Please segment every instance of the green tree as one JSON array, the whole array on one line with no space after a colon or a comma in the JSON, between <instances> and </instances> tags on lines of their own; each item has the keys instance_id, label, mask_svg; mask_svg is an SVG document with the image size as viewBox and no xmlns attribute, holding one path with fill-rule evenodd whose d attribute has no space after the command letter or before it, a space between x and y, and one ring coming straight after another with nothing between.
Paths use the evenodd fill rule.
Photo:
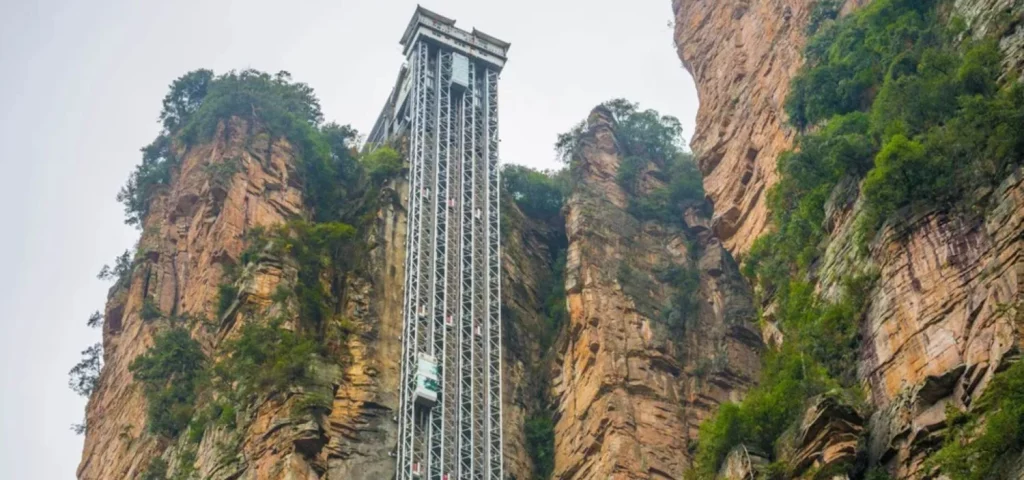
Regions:
<instances>
[{"instance_id":1,"label":"green tree","mask_svg":"<svg viewBox=\"0 0 1024 480\"><path fill-rule=\"evenodd\" d=\"M175 131L184 123L198 110L206 96L209 87L214 78L213 71L205 69L200 69L188 73L177 79L170 85L170 92L163 98L163 108L160 115L160 119L166 131Z\"/></svg>"},{"instance_id":2,"label":"green tree","mask_svg":"<svg viewBox=\"0 0 1024 480\"><path fill-rule=\"evenodd\" d=\"M310 369L312 361L319 352L319 347L313 338L282 328L280 322L273 322L264 325L253 323L247 324L243 327L238 338L229 342L225 349L231 356L216 365L216 374L227 387L236 390L239 399L245 399L260 393L282 392L293 386L307 385L311 380Z\"/></svg>"},{"instance_id":3,"label":"green tree","mask_svg":"<svg viewBox=\"0 0 1024 480\"><path fill-rule=\"evenodd\" d=\"M104 265L101 270L97 275L98 280L113 281L121 282L129 278L133 265L131 251L127 250L121 255L116 257L113 269L108 265Z\"/></svg>"},{"instance_id":4,"label":"green tree","mask_svg":"<svg viewBox=\"0 0 1024 480\"><path fill-rule=\"evenodd\" d=\"M567 189L567 181L565 170L555 171L538 171L521 165L507 164L503 167L501 174L502 185L505 190L527 216L545 219L557 216L563 206Z\"/></svg>"},{"instance_id":5,"label":"green tree","mask_svg":"<svg viewBox=\"0 0 1024 480\"><path fill-rule=\"evenodd\" d=\"M936 468L954 480L981 480L1004 477L1013 466L1024 446L1024 362L1017 362L1007 370L996 375L982 396L975 404L971 413L961 414L954 409L947 411L949 426L944 446L926 463L929 468Z\"/></svg>"},{"instance_id":6,"label":"green tree","mask_svg":"<svg viewBox=\"0 0 1024 480\"><path fill-rule=\"evenodd\" d=\"M150 433L174 438L187 426L193 414L197 388L205 368L206 359L199 344L190 337L188 330L177 327L156 334L153 346L145 353L134 360L129 367L136 381L142 382L147 402L147 422Z\"/></svg>"},{"instance_id":7,"label":"green tree","mask_svg":"<svg viewBox=\"0 0 1024 480\"><path fill-rule=\"evenodd\" d=\"M91 315L87 321L87 327L94 328L102 326L104 317L104 315L98 311L96 311Z\"/></svg>"},{"instance_id":8,"label":"green tree","mask_svg":"<svg viewBox=\"0 0 1024 480\"><path fill-rule=\"evenodd\" d=\"M377 184L382 183L385 179L392 178L402 170L403 166L403 161L401 155L391 147L386 146L382 146L375 149L364 156L362 161L372 181Z\"/></svg>"},{"instance_id":9,"label":"green tree","mask_svg":"<svg viewBox=\"0 0 1024 480\"><path fill-rule=\"evenodd\" d=\"M102 344L97 343L82 351L82 360L73 367L69 372L69 387L78 394L86 397L90 397L98 385L99 379L103 364L103 351Z\"/></svg>"}]
</instances>

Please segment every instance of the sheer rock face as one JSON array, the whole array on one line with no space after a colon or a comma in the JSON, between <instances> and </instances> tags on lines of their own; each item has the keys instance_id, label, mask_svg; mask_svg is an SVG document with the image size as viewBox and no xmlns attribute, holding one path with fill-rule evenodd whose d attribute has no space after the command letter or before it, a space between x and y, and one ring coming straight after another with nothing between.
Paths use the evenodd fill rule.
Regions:
<instances>
[{"instance_id":1,"label":"sheer rock face","mask_svg":"<svg viewBox=\"0 0 1024 480\"><path fill-rule=\"evenodd\" d=\"M943 215L926 215L907 222L912 233L904 238L891 230L873 253L881 273L865 323L860 375L869 385L873 403L881 409L872 420L872 456L891 461L900 473L914 473L935 438L933 433L944 428L946 404L965 409L979 397L995 372L1002 370L1020 352L1024 290L1024 175L1019 171L1006 180L993 195L994 205L983 222L969 222Z\"/></svg>"},{"instance_id":2,"label":"sheer rock face","mask_svg":"<svg viewBox=\"0 0 1024 480\"><path fill-rule=\"evenodd\" d=\"M714 231L730 251L737 255L746 251L767 226L766 192L777 181L776 162L779 154L792 147L796 132L788 126L784 106L790 82L803 63L802 53L806 40L805 28L814 2L801 0L672 0L675 19L675 42L679 56L694 78L700 99L696 128L691 145L697 155L708 197L714 206ZM847 9L867 2L863 0L848 0Z\"/></svg>"},{"instance_id":3,"label":"sheer rock face","mask_svg":"<svg viewBox=\"0 0 1024 480\"><path fill-rule=\"evenodd\" d=\"M246 269L237 299L223 318L217 318L218 286L222 283L225 266L236 264L246 247L245 233L258 226L268 227L307 217L293 149L285 140L271 139L257 127L235 119L223 125L213 141L180 152L181 164L170 185L156 197L146 219L132 276L111 289L104 328L105 365L97 389L87 408L88 431L78 477L83 480L139 478L154 458L162 456L169 464L171 474L185 467L180 460L185 451L194 451L197 474L214 480L297 479L380 479L394 476L393 450L397 433L394 411L398 405L406 226L405 207L407 184L399 179L384 187L382 205L363 238L367 249L361 268L348 276L341 300L343 317L351 321L355 332L348 337L340 367L316 365L314 371L332 402L330 413L318 421L291 412L299 395L282 391L238 413L237 428L210 427L198 445L188 445L184 433L175 441L157 438L147 432L146 403L140 384L134 382L128 365L152 345L155 332L168 320L142 320L142 303L149 298L165 315L201 317L210 321L189 323L189 330L208 355L218 355L218 347L248 321L262 321L281 312L271 299L279 284L293 285L298 271L288 261L273 258ZM507 331L517 334L516 350L507 349L505 375L507 471L516 478L529 478L533 467L526 450L522 427L526 414L539 407L537 371L540 355L532 329L541 321L540 285L550 273L547 245L555 231L526 219L511 205L511 217L521 220L507 234L517 240L506 243L505 278ZM216 179L209 165L236 162L234 174ZM206 406L201 398L196 411Z\"/></svg>"},{"instance_id":4,"label":"sheer rock face","mask_svg":"<svg viewBox=\"0 0 1024 480\"><path fill-rule=\"evenodd\" d=\"M544 312L547 289L559 287L552 268L559 246L564 246L563 218L555 218L548 222L530 218L524 215L511 199L503 198L502 238L503 276L502 280L504 368L503 372L505 464L506 475L512 480L528 480L534 478L534 467L525 436L524 427L531 416L540 415L549 408L549 393L551 352L541 349L548 341L542 338L550 328Z\"/></svg>"},{"instance_id":5,"label":"sheer rock face","mask_svg":"<svg viewBox=\"0 0 1024 480\"><path fill-rule=\"evenodd\" d=\"M854 408L834 397L822 396L812 400L793 436L784 445L781 455L785 458L794 478L803 478L806 474L855 464L860 450L859 446L864 429L864 420ZM833 480L848 480L848 476L844 474L829 477Z\"/></svg>"},{"instance_id":6,"label":"sheer rock face","mask_svg":"<svg viewBox=\"0 0 1024 480\"><path fill-rule=\"evenodd\" d=\"M213 142L183 152L181 167L170 187L156 197L145 220L136 263L129 278L113 286L106 308L104 331L104 367L98 387L88 405L86 416L88 428L78 477L82 479L136 478L167 444L147 433L145 400L140 384L134 383L128 365L151 346L158 322L141 319L142 304L147 300L153 302L164 315L189 315L213 319L224 265L236 261L244 248L243 234L253 227L275 225L302 214L303 205L294 167L294 154L290 145L280 140L271 141L266 134L251 136L250 125L236 120L221 127ZM286 276L283 268L267 268L256 275L251 286L252 293L267 297ZM191 331L208 352L227 331L214 332L197 323ZM210 165L237 161L237 173L215 182L208 172Z\"/></svg>"},{"instance_id":7,"label":"sheer rock face","mask_svg":"<svg viewBox=\"0 0 1024 480\"><path fill-rule=\"evenodd\" d=\"M860 207L857 184L841 183L826 206L829 241L817 274L820 291L828 298L838 298L843 278L873 270L879 275L862 328L863 337L858 372L877 410L867 425L870 461L883 463L899 479L916 475L924 458L941 438L946 404L968 409L990 380L1021 349L1020 306L1024 298L1022 236L1024 231L1021 172L1017 172L992 193L980 220L969 221L955 215L934 213L902 219L876 239L867 255L853 246L853 220ZM791 146L795 133L786 125L783 106L791 77L799 70L811 2L784 0L738 0L732 1L674 0L677 46L685 66L694 74L701 100L694 145L715 210L714 229L732 253L742 254L766 227L764 193L774 182L776 157ZM999 34L1008 72L1020 72L1024 63L1024 35L1020 21L1024 5L1010 0L956 0L953 7L977 38L992 33ZM849 0L844 8L847 12L867 2Z\"/></svg>"},{"instance_id":8,"label":"sheer rock face","mask_svg":"<svg viewBox=\"0 0 1024 480\"><path fill-rule=\"evenodd\" d=\"M652 222L640 222L626 211L631 196L615 182L620 159L609 112L599 109L592 113L573 172L575 183L567 208L567 232L569 243L566 272L566 284L569 320L555 369L553 392L556 398L555 479L680 479L688 464L687 447L699 423L720 402L735 399L758 376L760 338L749 322L754 319L751 298L729 255L712 236L687 233L683 229ZM686 320L685 327L670 326L662 311L672 294L671 287L660 280L656 272L672 267L696 269L700 275L699 312ZM649 166L641 183L650 189L661 186Z\"/></svg>"}]
</instances>

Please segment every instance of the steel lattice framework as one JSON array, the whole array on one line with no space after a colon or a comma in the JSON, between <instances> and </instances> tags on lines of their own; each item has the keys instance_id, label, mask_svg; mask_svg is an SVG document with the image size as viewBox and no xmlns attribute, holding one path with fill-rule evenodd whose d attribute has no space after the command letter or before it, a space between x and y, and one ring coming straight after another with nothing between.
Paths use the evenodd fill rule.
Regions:
<instances>
[{"instance_id":1,"label":"steel lattice framework","mask_svg":"<svg viewBox=\"0 0 1024 480\"><path fill-rule=\"evenodd\" d=\"M397 137L407 138L409 150L408 230L403 318L404 322L396 456L397 480L504 480L503 468L500 195L498 112L498 80L509 44L475 30L468 32L455 28L454 21L419 7L402 40L407 59L394 89L368 140L377 146Z\"/></svg>"}]
</instances>

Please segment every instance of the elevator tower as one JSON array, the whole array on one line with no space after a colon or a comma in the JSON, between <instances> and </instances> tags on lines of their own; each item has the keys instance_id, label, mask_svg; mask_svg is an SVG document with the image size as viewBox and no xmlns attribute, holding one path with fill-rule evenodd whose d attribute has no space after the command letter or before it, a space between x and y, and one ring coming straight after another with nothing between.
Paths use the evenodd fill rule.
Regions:
<instances>
[{"instance_id":1,"label":"elevator tower","mask_svg":"<svg viewBox=\"0 0 1024 480\"><path fill-rule=\"evenodd\" d=\"M502 423L501 256L499 193L498 80L510 44L476 30L466 31L456 27L454 21L419 6L400 41L406 59L394 87L367 141L376 146L398 139L407 140L409 171L408 233L406 254L398 444L396 450L398 480L504 480Z\"/></svg>"}]
</instances>

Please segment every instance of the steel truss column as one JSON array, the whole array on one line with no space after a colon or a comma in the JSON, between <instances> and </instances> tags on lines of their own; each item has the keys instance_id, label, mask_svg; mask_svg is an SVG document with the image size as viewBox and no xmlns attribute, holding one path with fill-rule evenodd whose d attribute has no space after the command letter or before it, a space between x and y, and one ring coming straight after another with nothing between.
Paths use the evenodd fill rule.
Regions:
<instances>
[{"instance_id":1,"label":"steel truss column","mask_svg":"<svg viewBox=\"0 0 1024 480\"><path fill-rule=\"evenodd\" d=\"M460 291L461 278L460 273L460 240L462 232L461 199L461 184L463 149L463 121L464 113L461 92L451 89L450 94L450 142L448 160L448 224L446 268L446 311L444 332L445 340L443 391L445 398L443 407L444 437L443 442L444 474L448 475L447 480L454 480L457 476L460 465L458 448L460 436L459 421L460 400L459 391L461 345L459 338L458 320L460 315L461 296Z\"/></svg>"},{"instance_id":2,"label":"steel truss column","mask_svg":"<svg viewBox=\"0 0 1024 480\"><path fill-rule=\"evenodd\" d=\"M502 390L501 307L500 206L500 189L498 115L498 93L497 88L498 72L489 69L486 71L488 144L487 153L488 191L487 236L487 308L488 402L488 479L493 480L503 480Z\"/></svg>"},{"instance_id":3,"label":"steel truss column","mask_svg":"<svg viewBox=\"0 0 1024 480\"><path fill-rule=\"evenodd\" d=\"M415 49L411 63L415 77L413 88L412 122L413 126L411 130L409 206L407 225L406 276L404 302L403 356L399 417L399 441L396 453L397 477L401 480L410 479L414 455L415 422L413 393L415 388L415 358L419 335L416 308L417 294L420 276L412 273L420 270L420 251L422 244L421 230L424 186L426 111L429 86L428 72L429 68L428 45L422 44Z\"/></svg>"},{"instance_id":4,"label":"steel truss column","mask_svg":"<svg viewBox=\"0 0 1024 480\"><path fill-rule=\"evenodd\" d=\"M475 126L476 110L476 66L470 68L468 87L462 98L462 166L460 187L461 191L461 210L460 259L461 263L460 282L460 317L459 321L460 369L459 397L460 401L459 420L460 429L459 450L460 461L458 475L459 479L472 478L474 470L473 380L472 372L473 360L473 315L475 310L473 285L474 249L474 208L476 208L473 184L475 170L476 134Z\"/></svg>"},{"instance_id":5,"label":"steel truss column","mask_svg":"<svg viewBox=\"0 0 1024 480\"><path fill-rule=\"evenodd\" d=\"M471 480L482 480L487 470L486 459L487 450L486 441L486 355L483 325L486 314L486 237L485 232L486 190L486 152L487 140L486 107L486 91L484 74L476 77L477 86L475 100L474 144L473 173L473 206L474 210L473 229L473 294L474 311L472 316L473 332L470 349L473 359L471 376L473 400L472 405L472 419L474 431L473 452L475 467L472 473Z\"/></svg>"},{"instance_id":6,"label":"steel truss column","mask_svg":"<svg viewBox=\"0 0 1024 480\"><path fill-rule=\"evenodd\" d=\"M446 355L446 329L448 277L447 273L448 237L449 185L450 117L451 113L450 86L452 54L443 50L438 53L436 111L437 119L435 189L434 207L435 217L433 260L432 304L433 320L433 344L430 352L439 361L440 379L445 378L449 365L445 365ZM429 478L433 480L441 480L441 475L447 470L444 461L446 423L444 417L447 392L443 388L443 381L437 405L431 409L430 459Z\"/></svg>"}]
</instances>

